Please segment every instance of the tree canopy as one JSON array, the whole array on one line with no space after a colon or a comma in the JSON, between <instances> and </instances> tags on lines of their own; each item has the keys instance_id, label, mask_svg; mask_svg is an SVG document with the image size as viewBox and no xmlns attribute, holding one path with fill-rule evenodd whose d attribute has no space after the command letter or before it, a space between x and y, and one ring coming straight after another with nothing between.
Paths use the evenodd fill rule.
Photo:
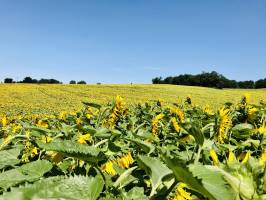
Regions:
<instances>
[{"instance_id":1,"label":"tree canopy","mask_svg":"<svg viewBox=\"0 0 266 200\"><path fill-rule=\"evenodd\" d=\"M176 76L169 76L163 79L162 77L155 77L152 81L153 84L169 84L179 85L200 86L205 87L226 88L266 88L266 78L255 81L255 82L251 80L243 81L230 80L221 74L220 74L215 71L211 71L213 72L203 72L200 74L193 75L189 74L183 74Z\"/></svg>"}]
</instances>

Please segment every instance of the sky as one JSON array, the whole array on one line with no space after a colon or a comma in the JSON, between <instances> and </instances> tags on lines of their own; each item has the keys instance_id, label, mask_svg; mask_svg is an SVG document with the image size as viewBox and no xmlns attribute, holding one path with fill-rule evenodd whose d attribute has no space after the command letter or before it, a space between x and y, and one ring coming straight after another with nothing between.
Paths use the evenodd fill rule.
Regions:
<instances>
[{"instance_id":1,"label":"sky","mask_svg":"<svg viewBox=\"0 0 266 200\"><path fill-rule=\"evenodd\" d=\"M205 71L216 71L231 79L242 80L255 80L266 77L266 0L207 0L201 1L189 0L62 0L0 0L0 81L9 76L15 80L22 80L26 75L35 78L54 78L67 83L71 80L84 80L88 83L151 83L151 79L158 76L167 77L186 73L195 74Z\"/></svg>"}]
</instances>

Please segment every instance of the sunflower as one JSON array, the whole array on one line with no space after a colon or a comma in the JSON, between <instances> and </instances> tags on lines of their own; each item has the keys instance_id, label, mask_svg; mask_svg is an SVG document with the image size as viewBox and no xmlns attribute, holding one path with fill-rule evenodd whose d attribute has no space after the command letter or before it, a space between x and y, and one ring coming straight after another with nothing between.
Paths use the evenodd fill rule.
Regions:
<instances>
[{"instance_id":1,"label":"sunflower","mask_svg":"<svg viewBox=\"0 0 266 200\"><path fill-rule=\"evenodd\" d=\"M219 111L219 117L218 134L218 142L220 143L224 143L224 139L226 138L226 130L231 127L231 119L229 114L230 110L223 107Z\"/></svg>"},{"instance_id":2,"label":"sunflower","mask_svg":"<svg viewBox=\"0 0 266 200\"><path fill-rule=\"evenodd\" d=\"M153 118L152 123L152 134L155 135L156 135L158 128L158 124L160 120L165 116L163 115L165 114L161 113L157 115Z\"/></svg>"},{"instance_id":3,"label":"sunflower","mask_svg":"<svg viewBox=\"0 0 266 200\"><path fill-rule=\"evenodd\" d=\"M191 135L189 134L180 138L180 141L185 142L195 141L194 140L196 139Z\"/></svg>"},{"instance_id":4,"label":"sunflower","mask_svg":"<svg viewBox=\"0 0 266 200\"><path fill-rule=\"evenodd\" d=\"M210 155L213 161L213 164L217 166L218 164L219 166L219 162L218 157L215 151L213 150L215 149L210 149Z\"/></svg>"},{"instance_id":5,"label":"sunflower","mask_svg":"<svg viewBox=\"0 0 266 200\"><path fill-rule=\"evenodd\" d=\"M116 172L114 168L113 167L113 161L110 160L108 161L104 164L102 165L101 170L104 172L113 176L116 175Z\"/></svg>"},{"instance_id":6,"label":"sunflower","mask_svg":"<svg viewBox=\"0 0 266 200\"><path fill-rule=\"evenodd\" d=\"M43 120L38 120L38 123L35 125L38 127L44 128L48 128L48 126L49 126L47 122Z\"/></svg>"},{"instance_id":7,"label":"sunflower","mask_svg":"<svg viewBox=\"0 0 266 200\"><path fill-rule=\"evenodd\" d=\"M230 164L236 161L236 158L233 152L230 150L228 154L228 158L227 163Z\"/></svg>"},{"instance_id":8,"label":"sunflower","mask_svg":"<svg viewBox=\"0 0 266 200\"><path fill-rule=\"evenodd\" d=\"M6 116L4 115L2 118L1 123L2 127L6 127L8 121Z\"/></svg>"},{"instance_id":9,"label":"sunflower","mask_svg":"<svg viewBox=\"0 0 266 200\"><path fill-rule=\"evenodd\" d=\"M266 149L264 149L264 151L262 153L260 158L259 159L259 163L262 164L266 164Z\"/></svg>"},{"instance_id":10,"label":"sunflower","mask_svg":"<svg viewBox=\"0 0 266 200\"><path fill-rule=\"evenodd\" d=\"M125 109L125 103L122 97L118 96L117 96L115 100L115 105L107 122L108 126L113 129L114 128L119 115L122 115L124 113Z\"/></svg>"},{"instance_id":11,"label":"sunflower","mask_svg":"<svg viewBox=\"0 0 266 200\"><path fill-rule=\"evenodd\" d=\"M41 137L41 141L44 143L48 143L52 141L53 139L49 136L44 135Z\"/></svg>"},{"instance_id":12,"label":"sunflower","mask_svg":"<svg viewBox=\"0 0 266 200\"><path fill-rule=\"evenodd\" d=\"M177 122L176 118L172 117L174 118L171 118L171 122L176 132L178 132L182 129L181 128Z\"/></svg>"},{"instance_id":13,"label":"sunflower","mask_svg":"<svg viewBox=\"0 0 266 200\"><path fill-rule=\"evenodd\" d=\"M90 141L91 136L92 135L88 134L83 135L79 133L78 138L78 140L77 140L79 144L86 144L87 141Z\"/></svg>"},{"instance_id":14,"label":"sunflower","mask_svg":"<svg viewBox=\"0 0 266 200\"><path fill-rule=\"evenodd\" d=\"M175 196L171 199L174 200L191 200L192 198L191 199L191 194L184 189L188 186L186 184L181 182L182 183L179 183L177 187L175 192Z\"/></svg>"},{"instance_id":15,"label":"sunflower","mask_svg":"<svg viewBox=\"0 0 266 200\"><path fill-rule=\"evenodd\" d=\"M247 163L250 157L251 157L251 153L249 151L245 153L240 156L240 158L244 157L243 158L241 162L243 164Z\"/></svg>"},{"instance_id":16,"label":"sunflower","mask_svg":"<svg viewBox=\"0 0 266 200\"><path fill-rule=\"evenodd\" d=\"M122 168L129 168L129 167L133 162L134 164L134 159L132 157L130 152L125 155L121 157L116 161L118 165Z\"/></svg>"},{"instance_id":17,"label":"sunflower","mask_svg":"<svg viewBox=\"0 0 266 200\"><path fill-rule=\"evenodd\" d=\"M171 106L170 108L170 112L171 114L175 114L177 116L181 123L183 123L185 120L185 115L183 111L179 108L174 106Z\"/></svg>"},{"instance_id":18,"label":"sunflower","mask_svg":"<svg viewBox=\"0 0 266 200\"><path fill-rule=\"evenodd\" d=\"M266 126L264 123L263 125L256 129L256 131L260 134L266 134Z\"/></svg>"}]
</instances>

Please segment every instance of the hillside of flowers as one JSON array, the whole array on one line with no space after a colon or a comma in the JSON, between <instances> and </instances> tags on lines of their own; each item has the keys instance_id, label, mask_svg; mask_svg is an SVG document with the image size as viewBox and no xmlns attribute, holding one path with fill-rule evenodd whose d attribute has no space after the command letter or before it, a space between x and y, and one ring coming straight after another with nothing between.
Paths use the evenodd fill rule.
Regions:
<instances>
[{"instance_id":1,"label":"hillside of flowers","mask_svg":"<svg viewBox=\"0 0 266 200\"><path fill-rule=\"evenodd\" d=\"M122 97L118 96L111 102L107 104L99 104L84 102L84 108L77 112L62 112L57 115L50 115L42 116L37 114L9 116L2 114L0 120L0 199L7 200L51 199L70 200L143 200L147 199L156 200L179 200L204 199L233 200L266 199L266 105L264 101L256 105L251 104L249 95L245 95L237 104L228 103L216 110L212 110L209 106L201 107L194 104L192 97L187 97L183 103L164 104L160 101L132 105L128 105Z\"/></svg>"}]
</instances>

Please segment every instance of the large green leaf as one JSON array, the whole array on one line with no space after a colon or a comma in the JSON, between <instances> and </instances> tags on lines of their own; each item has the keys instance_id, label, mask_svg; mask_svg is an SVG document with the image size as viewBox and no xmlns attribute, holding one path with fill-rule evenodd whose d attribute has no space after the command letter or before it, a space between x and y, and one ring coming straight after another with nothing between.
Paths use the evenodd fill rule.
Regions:
<instances>
[{"instance_id":1,"label":"large green leaf","mask_svg":"<svg viewBox=\"0 0 266 200\"><path fill-rule=\"evenodd\" d=\"M20 161L17 157L19 156L21 149L19 148L14 148L12 149L0 151L0 169L1 169L7 166L13 166L19 163L20 163Z\"/></svg>"},{"instance_id":2,"label":"large green leaf","mask_svg":"<svg viewBox=\"0 0 266 200\"><path fill-rule=\"evenodd\" d=\"M4 194L0 199L7 200L11 200L15 199L17 200L42 199L46 199L75 200L97 200L99 196L103 189L104 183L101 177L98 176L94 177L77 176L71 177L60 177L50 177L39 181L32 184L27 185L24 187L19 188L15 188L9 192Z\"/></svg>"},{"instance_id":3,"label":"large green leaf","mask_svg":"<svg viewBox=\"0 0 266 200\"><path fill-rule=\"evenodd\" d=\"M156 190L162 183L164 178L170 176L172 173L172 171L164 164L157 158L154 158L146 156L140 156L142 155L138 156L137 161L139 165L140 168L143 168L150 177L151 179L152 187L151 196L155 194L156 194Z\"/></svg>"},{"instance_id":4,"label":"large green leaf","mask_svg":"<svg viewBox=\"0 0 266 200\"><path fill-rule=\"evenodd\" d=\"M192 190L194 190L199 193L211 200L215 200L215 197L204 187L199 179L195 177L189 169L187 165L181 160L177 158L169 158L168 156L164 156L165 161L167 165L173 172L177 180L178 181L186 183Z\"/></svg>"},{"instance_id":5,"label":"large green leaf","mask_svg":"<svg viewBox=\"0 0 266 200\"><path fill-rule=\"evenodd\" d=\"M79 143L68 140L58 140L50 143L47 143L45 144L41 142L37 142L38 146L46 150L59 152L63 153L68 156L73 157L90 162L96 162L100 160L104 159L104 155L98 148L91 146L81 144L77 144Z\"/></svg>"},{"instance_id":6,"label":"large green leaf","mask_svg":"<svg viewBox=\"0 0 266 200\"><path fill-rule=\"evenodd\" d=\"M233 175L220 168L213 166L208 166L209 169L217 173L221 173L227 181L231 186L235 192L235 193L240 195L242 197L240 198L246 200L253 199L259 199L255 189L252 174L247 175L243 175L239 173L238 172L237 176L233 176Z\"/></svg>"},{"instance_id":7,"label":"large green leaf","mask_svg":"<svg viewBox=\"0 0 266 200\"><path fill-rule=\"evenodd\" d=\"M201 182L203 185L208 191L210 193L218 200L228 200L235 199L236 194L234 194L232 189L230 185L226 182L222 174L214 171L208 166L205 166L197 164L198 165L190 165L188 166L194 177L196 177L201 180Z\"/></svg>"},{"instance_id":8,"label":"large green leaf","mask_svg":"<svg viewBox=\"0 0 266 200\"><path fill-rule=\"evenodd\" d=\"M246 123L243 123L235 125L232 129L232 135L237 138L243 139L248 137L252 134L253 126L250 124Z\"/></svg>"},{"instance_id":9,"label":"large green leaf","mask_svg":"<svg viewBox=\"0 0 266 200\"><path fill-rule=\"evenodd\" d=\"M26 164L25 164L20 167L6 171L0 174L0 188L6 189L9 188L14 185L27 181L34 181L38 179L43 176L46 172L50 171L52 167L52 165L49 161L43 160L39 160Z\"/></svg>"}]
</instances>

